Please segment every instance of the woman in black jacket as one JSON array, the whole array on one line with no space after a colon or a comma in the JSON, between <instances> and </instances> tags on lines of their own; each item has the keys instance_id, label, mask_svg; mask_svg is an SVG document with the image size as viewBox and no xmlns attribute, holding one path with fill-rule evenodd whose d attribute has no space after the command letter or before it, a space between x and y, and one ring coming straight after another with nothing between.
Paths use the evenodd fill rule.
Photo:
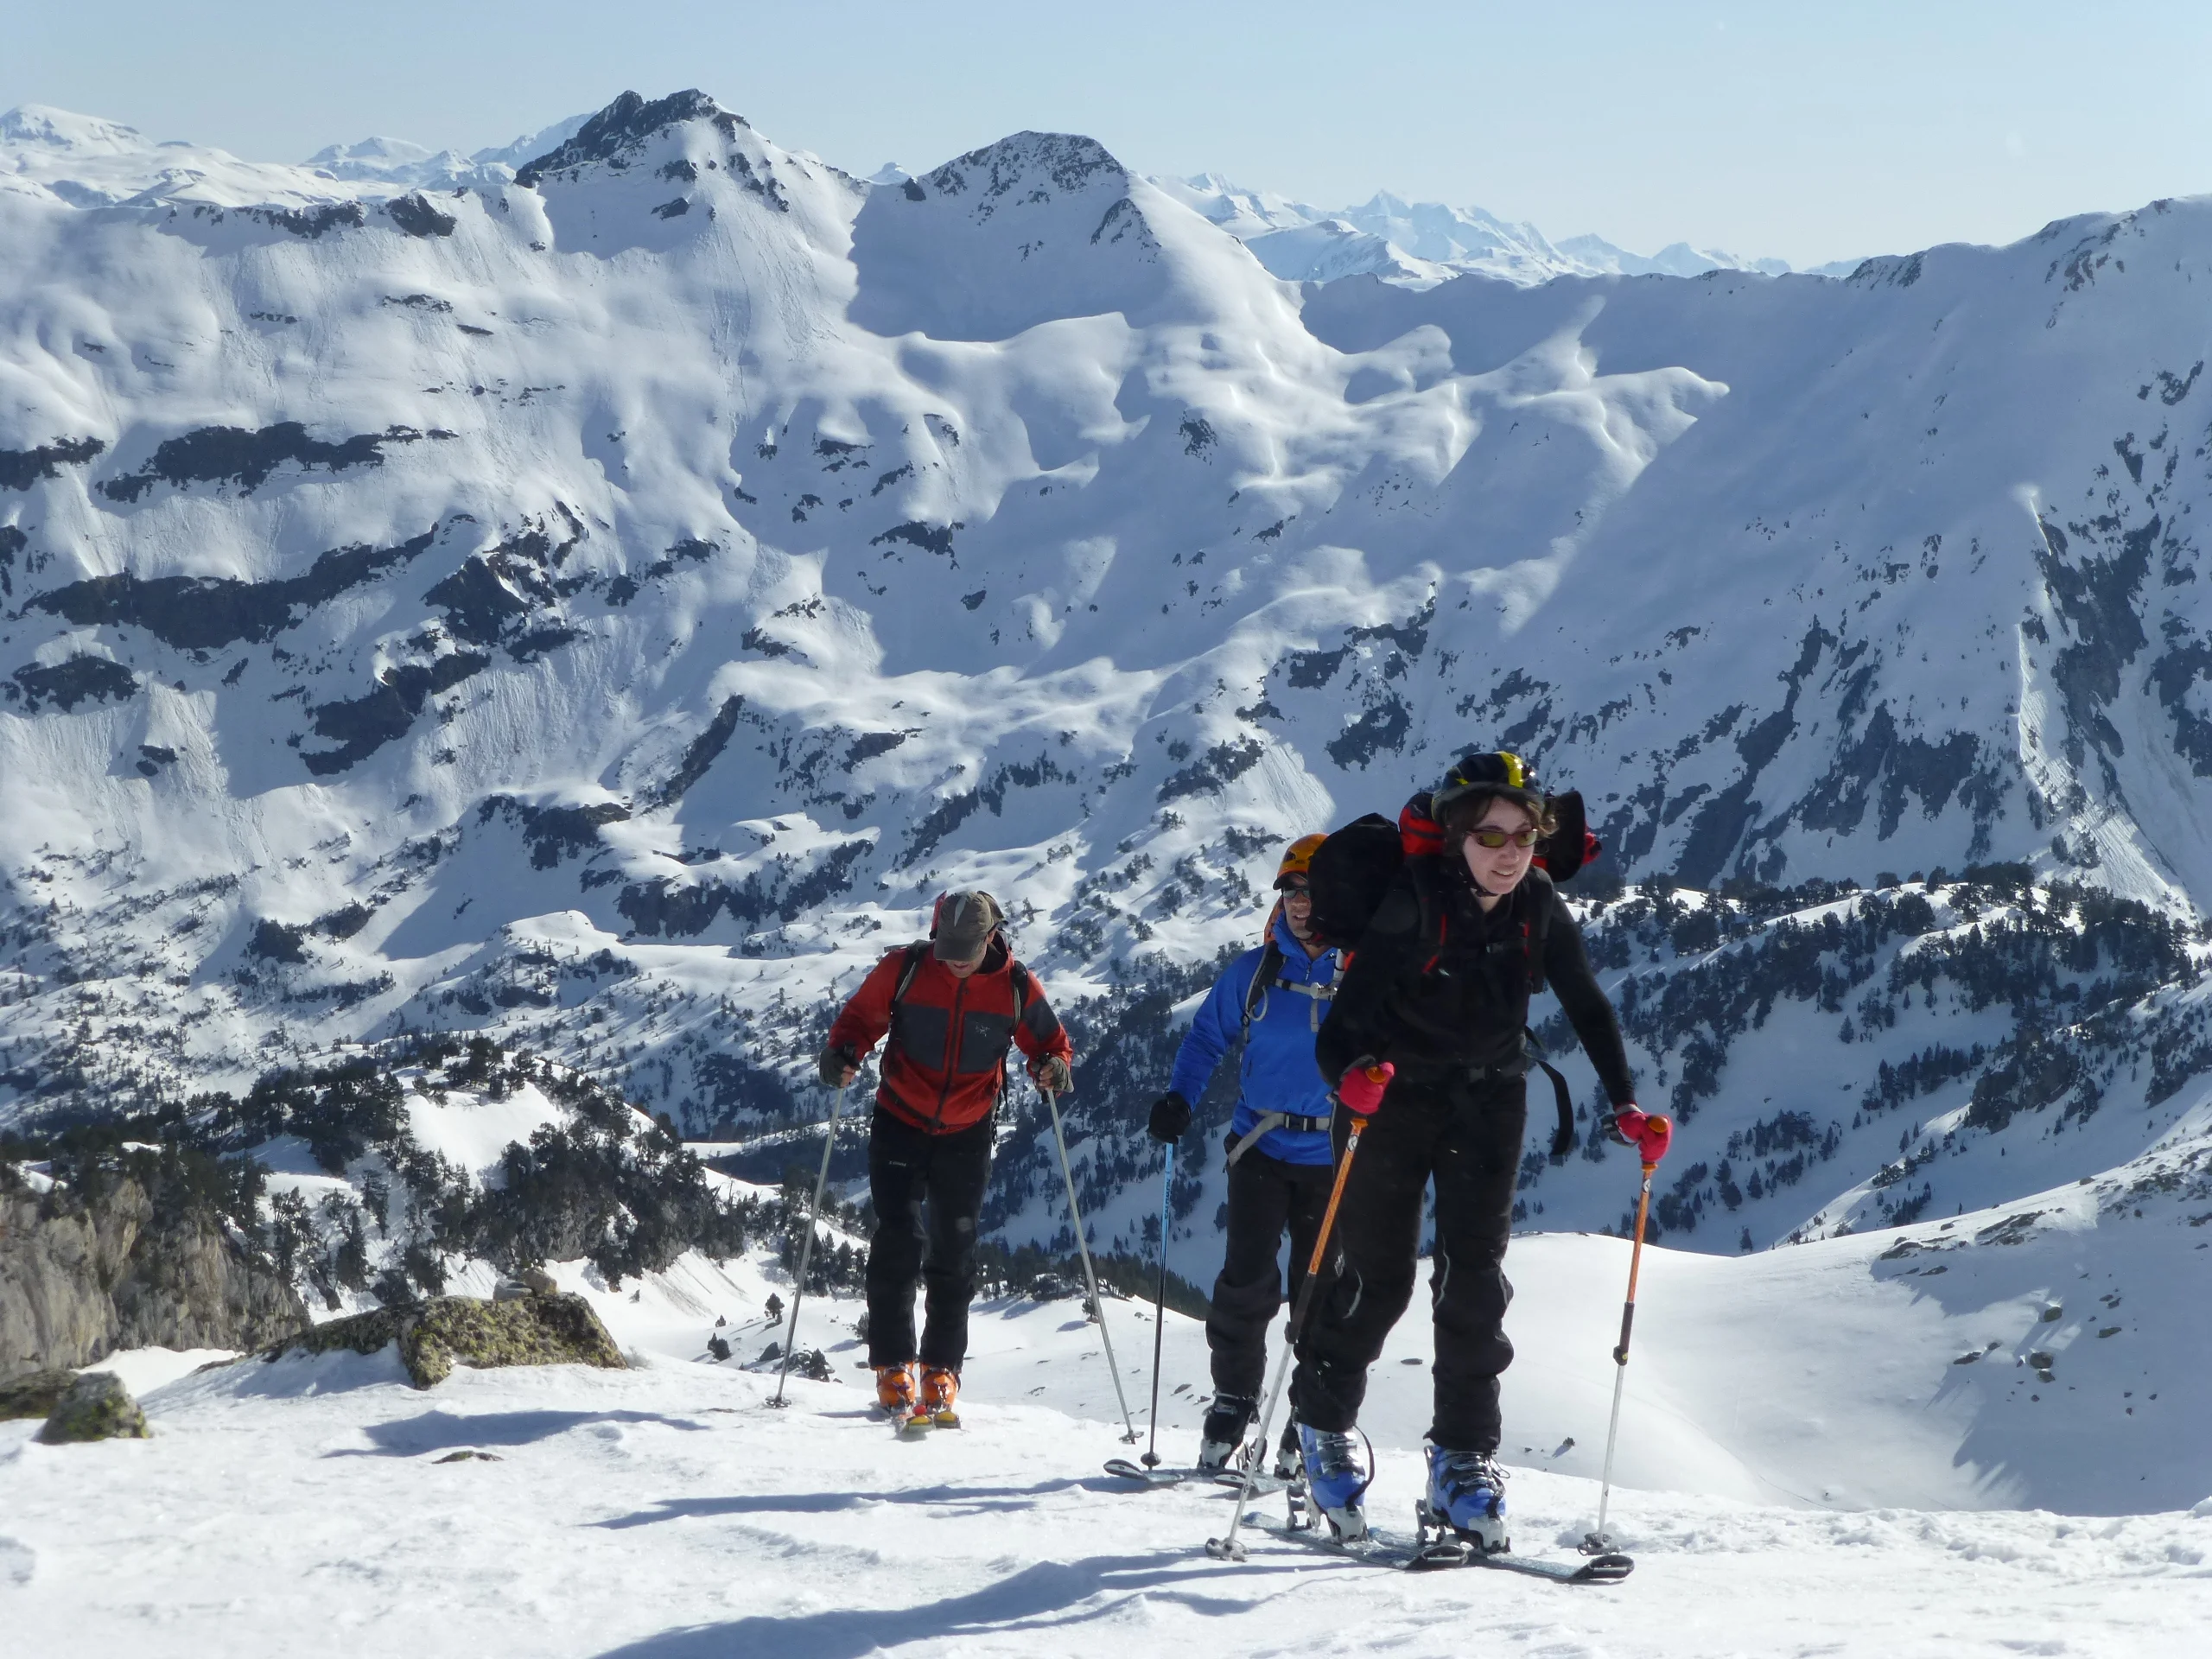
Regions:
<instances>
[{"instance_id":1,"label":"woman in black jacket","mask_svg":"<svg viewBox=\"0 0 2212 1659\"><path fill-rule=\"evenodd\" d=\"M1645 1131L1614 1014L1589 967L1578 925L1533 853L1551 824L1548 802L1517 756L1501 753L1466 756L1431 795L1431 811L1444 833L1441 856L1409 859L1356 949L1317 1044L1317 1059L1348 1110L1369 1116L1337 1220L1335 1278L1306 1343L1293 1389L1311 1495L1342 1536L1364 1535L1360 1498L1370 1478L1355 1456L1353 1431L1370 1368L1413 1294L1427 1187L1435 1182L1433 1418L1428 1436L1428 1508L1485 1550L1507 1548L1503 1476L1493 1458L1500 1441L1499 1377L1514 1353L1501 1325L1512 1291L1503 1270L1525 1124L1526 1028L1531 993L1548 983L1558 996L1615 1109L1607 1130L1630 1145ZM1388 1086L1370 1080L1369 1066L1389 1069Z\"/></svg>"}]
</instances>

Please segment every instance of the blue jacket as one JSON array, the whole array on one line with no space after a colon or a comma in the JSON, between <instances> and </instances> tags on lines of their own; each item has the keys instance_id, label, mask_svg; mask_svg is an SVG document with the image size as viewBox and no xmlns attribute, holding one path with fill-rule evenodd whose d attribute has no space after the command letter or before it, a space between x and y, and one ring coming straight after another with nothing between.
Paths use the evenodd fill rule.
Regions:
<instances>
[{"instance_id":1,"label":"blue jacket","mask_svg":"<svg viewBox=\"0 0 2212 1659\"><path fill-rule=\"evenodd\" d=\"M1323 1077L1315 1060L1315 1035L1329 1008L1325 1001L1277 985L1268 988L1258 999L1240 1068L1240 1090L1230 1132L1240 1138L1268 1111L1325 1119L1333 1112L1331 1082ZM1169 1088L1193 1103L1200 1097L1220 1059L1239 1039L1247 998L1265 951L1255 947L1232 961L1201 1004L1179 1050ZM1281 963L1278 978L1294 985L1333 989L1338 967L1335 950L1311 959L1278 915L1274 932ZM1261 1139L1256 1149L1287 1163L1327 1166L1334 1158L1326 1129L1300 1132L1277 1128Z\"/></svg>"}]
</instances>

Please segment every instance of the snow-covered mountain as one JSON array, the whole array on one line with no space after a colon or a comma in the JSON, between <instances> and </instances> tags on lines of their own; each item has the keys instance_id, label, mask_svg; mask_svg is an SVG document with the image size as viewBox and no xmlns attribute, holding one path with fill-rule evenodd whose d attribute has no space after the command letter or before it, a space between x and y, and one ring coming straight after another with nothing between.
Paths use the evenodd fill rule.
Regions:
<instances>
[{"instance_id":1,"label":"snow-covered mountain","mask_svg":"<svg viewBox=\"0 0 2212 1659\"><path fill-rule=\"evenodd\" d=\"M1531 223L1503 221L1478 207L1455 208L1437 202L1411 203L1384 192L1357 207L1326 210L1265 191L1249 190L1211 173L1181 178L1151 176L1149 181L1246 244L1269 271L1287 280L1323 283L1367 274L1408 287L1428 287L1461 275L1480 275L1530 286L1562 276L1646 275L1698 276L1721 269L1781 276L1792 267L1775 258L1751 259L1675 242L1651 257L1636 255L1592 234L1553 243ZM1817 267L1811 274L1844 276L1856 268L1857 261Z\"/></svg>"},{"instance_id":2,"label":"snow-covered mountain","mask_svg":"<svg viewBox=\"0 0 2212 1659\"><path fill-rule=\"evenodd\" d=\"M2118 1168L2191 1129L2212 1062L2201 1009L2211 656L2193 508L2205 495L2196 273L2212 254L2212 202L2063 221L2024 243L1870 262L1847 281L1762 275L1293 283L1246 242L1079 137L1022 133L919 175L856 181L689 93L618 101L503 178L410 186L397 148L269 169L200 150L168 175L111 123L19 111L0 145L0 1065L11 1118L245 1082L344 1038L479 1026L605 1074L695 1131L746 1132L819 1111L793 1084L836 996L950 884L989 884L1086 1046L1073 1128L1103 1244L1141 1241L1156 1160L1136 1122L1217 953L1254 938L1276 848L1290 835L1399 803L1463 747L1511 744L1587 796L1614 856L1586 892L1648 1091L1688 1119L1659 1218L1671 1240L1720 1252L1980 1209ZM1049 1242L1064 1225L1034 1119L1019 1118L992 1206L1002 1237ZM1602 1156L1529 1173L1529 1225L1618 1225L1623 1168ZM1178 1187L1178 1226L1210 1235L1216 1167Z\"/></svg>"}]
</instances>

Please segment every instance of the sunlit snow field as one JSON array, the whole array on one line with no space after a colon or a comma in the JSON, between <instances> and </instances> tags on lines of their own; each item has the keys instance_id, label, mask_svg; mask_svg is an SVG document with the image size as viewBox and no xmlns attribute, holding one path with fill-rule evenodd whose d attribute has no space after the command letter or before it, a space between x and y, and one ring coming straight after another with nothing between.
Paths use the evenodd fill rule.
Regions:
<instances>
[{"instance_id":1,"label":"sunlit snow field","mask_svg":"<svg viewBox=\"0 0 2212 1659\"><path fill-rule=\"evenodd\" d=\"M199 1357L124 1356L116 1367L146 1392L151 1441L48 1449L25 1423L0 1425L0 1596L15 1653L749 1654L821 1659L873 1653L1117 1653L1178 1643L1210 1653L1504 1651L1549 1655L2179 1655L2212 1633L2212 1506L2163 1495L2208 1489L2200 1397L2129 1419L2091 1354L2060 1360L2058 1390L2024 1383L2011 1349L2047 1340L2034 1246L1975 1252L1951 1304L1873 1258L1895 1234L1732 1259L1649 1254L1612 1523L1639 1568L1624 1586L1567 1588L1484 1572L1401 1577L1248 1527L1250 1561L1227 1566L1203 1554L1234 1500L1215 1491L1129 1491L1100 1466L1127 1449L1096 1334L1071 1301L979 1306L963 1430L906 1444L871 1419L850 1300L810 1300L801 1336L827 1344L836 1382L792 1381L787 1410L766 1408L774 1377L740 1369L770 1340L757 1265L687 1260L646 1284L608 1294L576 1268L560 1276L591 1297L639 1368L461 1371L430 1394L410 1388L393 1354L245 1362L162 1382ZM1625 1245L1611 1238L1539 1235L1516 1241L1507 1445L1520 1549L1564 1553L1593 1522ZM1377 1369L1367 1417L1381 1462L1370 1512L1402 1526L1415 1493L1427 1389L1426 1322L1409 1314ZM1168 1316L1160 1445L1170 1462L1192 1452L1205 1371L1202 1331ZM2164 1512L2097 1518L1994 1508L2032 1481L2073 1483L2094 1508L2129 1484L2161 1493ZM2089 1414L2103 1451L2079 1471L2024 1458L2033 1476L2003 1468L2007 1434L2087 1435ZM1112 1300L1107 1311L1141 1428L1153 1332L1147 1308ZM703 1351L718 1315L737 1357L718 1366ZM1971 1368L1950 1360L1990 1339L2001 1347ZM2196 1325L2143 1340L2202 1343ZM1254 1503L1254 1523L1280 1519L1281 1500ZM1966 1443L1986 1466L1954 1466Z\"/></svg>"}]
</instances>

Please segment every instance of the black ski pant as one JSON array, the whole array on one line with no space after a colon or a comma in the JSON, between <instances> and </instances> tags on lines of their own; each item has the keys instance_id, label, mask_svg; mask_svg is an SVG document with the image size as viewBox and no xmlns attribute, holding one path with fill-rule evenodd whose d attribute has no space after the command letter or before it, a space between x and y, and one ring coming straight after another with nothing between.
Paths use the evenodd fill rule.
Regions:
<instances>
[{"instance_id":1,"label":"black ski pant","mask_svg":"<svg viewBox=\"0 0 2212 1659\"><path fill-rule=\"evenodd\" d=\"M1501 1440L1500 1376L1514 1356L1502 1324L1513 1292L1503 1271L1526 1113L1524 1080L1495 1077L1397 1079L1363 1133L1335 1224L1335 1281L1324 1287L1300 1354L1294 1395L1300 1421L1317 1428L1347 1432L1356 1424L1369 1370L1412 1297L1423 1224L1423 1192L1433 1179L1435 1189L1435 1246L1430 1285L1434 1325L1434 1407L1429 1440L1448 1449L1494 1453ZM1341 1147L1349 1124L1339 1111L1335 1138Z\"/></svg>"},{"instance_id":2,"label":"black ski pant","mask_svg":"<svg viewBox=\"0 0 2212 1659\"><path fill-rule=\"evenodd\" d=\"M1226 1259L1212 1289L1206 1332L1211 1351L1212 1383L1217 1394L1257 1401L1262 1388L1267 1332L1284 1302L1285 1291L1278 1259L1286 1228L1290 1235L1289 1295L1294 1300L1305 1278L1332 1180L1331 1166L1294 1164L1275 1159L1253 1147L1227 1169Z\"/></svg>"},{"instance_id":3,"label":"black ski pant","mask_svg":"<svg viewBox=\"0 0 2212 1659\"><path fill-rule=\"evenodd\" d=\"M967 1350L969 1307L974 1294L977 1220L989 1172L994 1137L990 1119L951 1134L933 1135L896 1118L879 1106L873 1116L869 1154L871 1193L878 1220L871 1241L866 1281L871 1365L903 1365L919 1358L924 1364L959 1370ZM918 1351L915 1335L914 1300L918 1279L925 1286L926 1319Z\"/></svg>"}]
</instances>

